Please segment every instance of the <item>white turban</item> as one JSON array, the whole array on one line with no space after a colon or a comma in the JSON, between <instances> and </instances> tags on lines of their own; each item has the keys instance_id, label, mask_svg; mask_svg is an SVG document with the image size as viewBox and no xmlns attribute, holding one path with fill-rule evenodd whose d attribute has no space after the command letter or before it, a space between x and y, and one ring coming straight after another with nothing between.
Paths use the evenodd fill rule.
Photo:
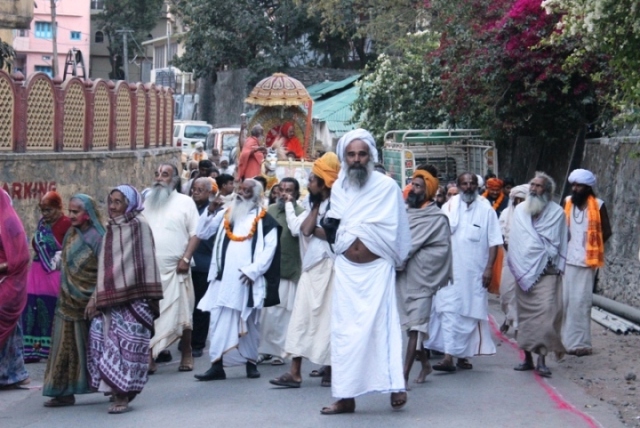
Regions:
<instances>
[{"instance_id":1,"label":"white turban","mask_svg":"<svg viewBox=\"0 0 640 428\"><path fill-rule=\"evenodd\" d=\"M512 201L516 198L520 198L524 199L526 198L528 193L529 193L529 184L521 184L523 185L519 185L512 188L509 194L509 197Z\"/></svg>"},{"instance_id":2,"label":"white turban","mask_svg":"<svg viewBox=\"0 0 640 428\"><path fill-rule=\"evenodd\" d=\"M227 160L225 161L229 162L229 157L225 155L224 155L220 157L220 162Z\"/></svg>"},{"instance_id":3,"label":"white turban","mask_svg":"<svg viewBox=\"0 0 640 428\"><path fill-rule=\"evenodd\" d=\"M378 162L378 152L376 146L375 140L370 132L363 129L356 129L351 131L350 131L343 135L338 142L336 150L340 161L344 163L344 158L346 147L354 140L359 139L363 141L369 145L370 156L373 162Z\"/></svg>"},{"instance_id":4,"label":"white turban","mask_svg":"<svg viewBox=\"0 0 640 428\"><path fill-rule=\"evenodd\" d=\"M576 169L570 173L568 180L570 184L579 184L586 185L591 187L595 187L596 183L596 178L594 174L590 171L585 169Z\"/></svg>"},{"instance_id":5,"label":"white turban","mask_svg":"<svg viewBox=\"0 0 640 428\"><path fill-rule=\"evenodd\" d=\"M476 175L478 183L478 188L480 188L484 187L484 180L482 176L477 174Z\"/></svg>"}]
</instances>

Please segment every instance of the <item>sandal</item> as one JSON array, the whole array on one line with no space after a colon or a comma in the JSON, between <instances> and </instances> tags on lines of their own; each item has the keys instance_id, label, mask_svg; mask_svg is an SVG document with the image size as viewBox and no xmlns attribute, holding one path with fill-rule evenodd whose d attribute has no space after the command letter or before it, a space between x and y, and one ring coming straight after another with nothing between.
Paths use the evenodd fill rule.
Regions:
<instances>
[{"instance_id":1,"label":"sandal","mask_svg":"<svg viewBox=\"0 0 640 428\"><path fill-rule=\"evenodd\" d=\"M580 348L575 351L575 355L579 357L587 356L592 355L592 349L588 348Z\"/></svg>"},{"instance_id":2,"label":"sandal","mask_svg":"<svg viewBox=\"0 0 640 428\"><path fill-rule=\"evenodd\" d=\"M524 362L513 368L516 371L527 371L534 370L534 367L532 363L528 362Z\"/></svg>"},{"instance_id":3,"label":"sandal","mask_svg":"<svg viewBox=\"0 0 640 428\"><path fill-rule=\"evenodd\" d=\"M440 362L432 366L432 369L436 371L451 372L455 372L457 368L453 365L449 364L445 364L442 362Z\"/></svg>"},{"instance_id":4,"label":"sandal","mask_svg":"<svg viewBox=\"0 0 640 428\"><path fill-rule=\"evenodd\" d=\"M272 359L272 355L268 354L259 354L258 359L257 357L256 364L258 365L266 361L268 361Z\"/></svg>"},{"instance_id":5,"label":"sandal","mask_svg":"<svg viewBox=\"0 0 640 428\"><path fill-rule=\"evenodd\" d=\"M324 367L321 383L321 387L331 387L331 366Z\"/></svg>"},{"instance_id":6,"label":"sandal","mask_svg":"<svg viewBox=\"0 0 640 428\"><path fill-rule=\"evenodd\" d=\"M194 361L193 357L190 353L187 357L183 358L178 369L178 371L182 372L186 372L193 371L194 365Z\"/></svg>"},{"instance_id":7,"label":"sandal","mask_svg":"<svg viewBox=\"0 0 640 428\"><path fill-rule=\"evenodd\" d=\"M341 399L334 403L330 406L321 408L321 414L326 415L330 415L348 413L354 413L355 409L355 399L351 398L352 399Z\"/></svg>"},{"instance_id":8,"label":"sandal","mask_svg":"<svg viewBox=\"0 0 640 428\"><path fill-rule=\"evenodd\" d=\"M109 406L108 413L111 414L121 414L126 412L130 410L128 406L129 399L125 395L124 399L121 395L120 397L116 397L116 401L115 401Z\"/></svg>"},{"instance_id":9,"label":"sandal","mask_svg":"<svg viewBox=\"0 0 640 428\"><path fill-rule=\"evenodd\" d=\"M290 388L300 388L301 384L301 381L297 381L293 379L292 375L290 373L286 373L275 379L268 380L273 385Z\"/></svg>"},{"instance_id":10,"label":"sandal","mask_svg":"<svg viewBox=\"0 0 640 428\"><path fill-rule=\"evenodd\" d=\"M406 405L408 396L407 397L407 392L403 391L402 392L398 392L394 393L391 394L391 406L393 410L400 410Z\"/></svg>"},{"instance_id":11,"label":"sandal","mask_svg":"<svg viewBox=\"0 0 640 428\"><path fill-rule=\"evenodd\" d=\"M460 358L457 360L456 367L457 367L464 370L470 370L474 367L473 366L466 358Z\"/></svg>"},{"instance_id":12,"label":"sandal","mask_svg":"<svg viewBox=\"0 0 640 428\"><path fill-rule=\"evenodd\" d=\"M52 398L44 403L44 406L47 407L53 408L54 407L62 407L71 406L75 404L75 398L72 394L71 396L66 396L56 397Z\"/></svg>"},{"instance_id":13,"label":"sandal","mask_svg":"<svg viewBox=\"0 0 640 428\"><path fill-rule=\"evenodd\" d=\"M541 377L550 378L552 375L551 371L545 366L540 367L540 366L535 368L535 373L539 375Z\"/></svg>"},{"instance_id":14,"label":"sandal","mask_svg":"<svg viewBox=\"0 0 640 428\"><path fill-rule=\"evenodd\" d=\"M274 366L283 365L285 364L283 359L279 357L274 357L271 362L271 365Z\"/></svg>"},{"instance_id":15,"label":"sandal","mask_svg":"<svg viewBox=\"0 0 640 428\"><path fill-rule=\"evenodd\" d=\"M321 368L312 370L309 374L309 377L321 377L325 374L324 373L326 366L322 366Z\"/></svg>"}]
</instances>

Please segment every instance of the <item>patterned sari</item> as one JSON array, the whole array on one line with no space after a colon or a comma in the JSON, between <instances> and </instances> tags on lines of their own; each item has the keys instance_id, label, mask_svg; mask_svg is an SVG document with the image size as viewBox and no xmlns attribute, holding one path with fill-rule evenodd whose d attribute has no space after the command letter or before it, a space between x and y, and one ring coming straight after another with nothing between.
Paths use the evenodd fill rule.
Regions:
<instances>
[{"instance_id":1,"label":"patterned sari","mask_svg":"<svg viewBox=\"0 0 640 428\"><path fill-rule=\"evenodd\" d=\"M100 224L100 230L93 226L84 233L74 227L69 230L64 240L62 252L62 268L60 293L55 312L52 344L45 374L43 389L43 395L54 397L93 392L89 388L87 376L87 343L89 322L84 319L84 311L96 286L98 266L98 256L104 230Z\"/></svg>"},{"instance_id":2,"label":"patterned sari","mask_svg":"<svg viewBox=\"0 0 640 428\"><path fill-rule=\"evenodd\" d=\"M27 281L27 304L22 315L22 327L24 334L24 357L26 362L34 362L48 357L51 343L51 334L55 308L60 288L60 271L56 270L54 258L56 252L61 250L63 239L71 224L67 216L62 216L52 225L48 224L42 218L39 222L32 244L36 254L30 269Z\"/></svg>"}]
</instances>

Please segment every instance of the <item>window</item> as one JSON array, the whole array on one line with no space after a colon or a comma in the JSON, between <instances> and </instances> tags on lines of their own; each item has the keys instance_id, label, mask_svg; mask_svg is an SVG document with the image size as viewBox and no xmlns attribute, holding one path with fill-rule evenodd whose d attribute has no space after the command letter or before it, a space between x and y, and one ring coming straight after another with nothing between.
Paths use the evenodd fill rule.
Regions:
<instances>
[{"instance_id":1,"label":"window","mask_svg":"<svg viewBox=\"0 0 640 428\"><path fill-rule=\"evenodd\" d=\"M97 31L95 34L94 42L97 43L103 43L104 41L104 33L101 31Z\"/></svg>"},{"instance_id":2,"label":"window","mask_svg":"<svg viewBox=\"0 0 640 428\"><path fill-rule=\"evenodd\" d=\"M20 30L16 30L16 36L19 37L29 37L29 30L23 29L18 29Z\"/></svg>"},{"instance_id":3,"label":"window","mask_svg":"<svg viewBox=\"0 0 640 428\"><path fill-rule=\"evenodd\" d=\"M81 40L81 32L77 31L71 31L70 36L71 40Z\"/></svg>"},{"instance_id":4,"label":"window","mask_svg":"<svg viewBox=\"0 0 640 428\"><path fill-rule=\"evenodd\" d=\"M36 38L43 38L48 39L52 38L52 27L51 22L45 22L39 21L35 23L35 34Z\"/></svg>"},{"instance_id":5,"label":"window","mask_svg":"<svg viewBox=\"0 0 640 428\"><path fill-rule=\"evenodd\" d=\"M158 46L154 48L154 68L164 68L165 66L165 52L166 48L163 44L163 46Z\"/></svg>"},{"instance_id":6,"label":"window","mask_svg":"<svg viewBox=\"0 0 640 428\"><path fill-rule=\"evenodd\" d=\"M96 10L100 10L104 9L104 5L105 1L103 0L91 0L91 9Z\"/></svg>"},{"instance_id":7,"label":"window","mask_svg":"<svg viewBox=\"0 0 640 428\"><path fill-rule=\"evenodd\" d=\"M50 66L42 66L36 65L35 68L35 72L42 72L46 73L49 77L53 77L52 74L52 67Z\"/></svg>"}]
</instances>

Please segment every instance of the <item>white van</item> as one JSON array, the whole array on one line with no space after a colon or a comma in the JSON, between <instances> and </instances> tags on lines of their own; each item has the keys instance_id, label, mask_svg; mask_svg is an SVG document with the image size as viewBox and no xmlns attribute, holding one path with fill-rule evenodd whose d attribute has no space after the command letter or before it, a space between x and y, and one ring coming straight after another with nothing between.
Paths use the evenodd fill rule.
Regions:
<instances>
[{"instance_id":1,"label":"white van","mask_svg":"<svg viewBox=\"0 0 640 428\"><path fill-rule=\"evenodd\" d=\"M173 144L174 147L181 147L183 154L190 155L195 148L195 143L200 142L204 143L210 130L212 129L212 126L204 121L174 121Z\"/></svg>"}]
</instances>

